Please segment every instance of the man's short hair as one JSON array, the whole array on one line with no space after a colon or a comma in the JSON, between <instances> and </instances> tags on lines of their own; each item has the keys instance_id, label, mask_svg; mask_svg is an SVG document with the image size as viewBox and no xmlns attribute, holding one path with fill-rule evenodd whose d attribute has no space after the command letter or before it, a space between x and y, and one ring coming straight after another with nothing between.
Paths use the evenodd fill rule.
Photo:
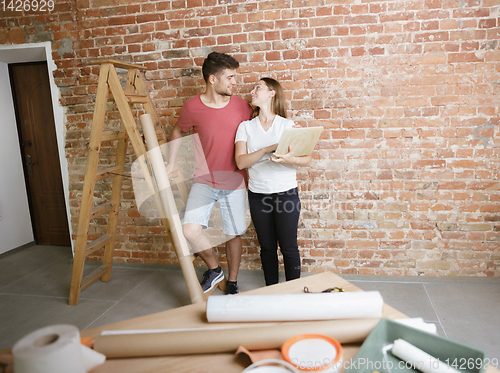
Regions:
<instances>
[{"instance_id":1,"label":"man's short hair","mask_svg":"<svg viewBox=\"0 0 500 373\"><path fill-rule=\"evenodd\" d=\"M202 68L202 72L205 82L208 82L209 76L212 75L218 76L225 69L229 69L236 70L239 66L239 62L235 60L232 56L222 53L215 52L211 52L207 57L204 62Z\"/></svg>"}]
</instances>

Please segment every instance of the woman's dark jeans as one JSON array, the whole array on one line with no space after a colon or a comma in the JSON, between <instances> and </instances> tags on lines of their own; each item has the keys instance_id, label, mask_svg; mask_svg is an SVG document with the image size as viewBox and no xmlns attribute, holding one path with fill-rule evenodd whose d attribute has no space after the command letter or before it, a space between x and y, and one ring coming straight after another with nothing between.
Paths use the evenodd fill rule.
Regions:
<instances>
[{"instance_id":1,"label":"woman's dark jeans","mask_svg":"<svg viewBox=\"0 0 500 373\"><path fill-rule=\"evenodd\" d=\"M260 254L266 285L271 285L279 282L279 270L278 255L277 251L278 243L283 256L286 280L289 281L300 277L301 261L297 241L297 230L301 207L301 203L298 194L298 189L294 188L285 192L269 194L261 194L248 191L248 196L251 215L256 231L261 248Z\"/></svg>"}]
</instances>

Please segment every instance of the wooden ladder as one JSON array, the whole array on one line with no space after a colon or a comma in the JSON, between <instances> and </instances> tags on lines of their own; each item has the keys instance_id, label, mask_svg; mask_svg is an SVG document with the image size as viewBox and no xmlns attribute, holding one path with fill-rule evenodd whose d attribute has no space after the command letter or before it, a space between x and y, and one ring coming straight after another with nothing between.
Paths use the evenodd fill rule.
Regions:
<instances>
[{"instance_id":1,"label":"wooden ladder","mask_svg":"<svg viewBox=\"0 0 500 373\"><path fill-rule=\"evenodd\" d=\"M157 208L167 213L161 220L175 248L192 303L203 302L205 298L195 272L188 244L181 231L181 227L171 189L159 192L154 181L154 176L143 139L138 130L132 107L136 104L142 104L145 112L151 116L159 143L165 153L167 140L166 135L160 124L145 85L143 71L145 67L112 60L99 60L92 63L100 65L100 70L84 180L84 184L75 246L69 304L74 305L79 304L80 292L99 278L103 281L110 281L118 212L121 200L122 182L126 159L128 141L130 141L152 195ZM102 142L117 142L116 160L115 166L98 170L99 156ZM95 207L93 200L96 181L113 177L111 199ZM121 118L121 129L117 131L103 131L109 99L114 100ZM103 215L108 214L107 233L93 241L88 242L88 231L91 220ZM83 279L85 258L104 247L103 264ZM115 68L127 70L126 86L124 90ZM187 200L187 189L182 188L183 183L177 183L183 199ZM181 176L178 172L168 175L169 179ZM166 193L160 197L160 193Z\"/></svg>"}]
</instances>

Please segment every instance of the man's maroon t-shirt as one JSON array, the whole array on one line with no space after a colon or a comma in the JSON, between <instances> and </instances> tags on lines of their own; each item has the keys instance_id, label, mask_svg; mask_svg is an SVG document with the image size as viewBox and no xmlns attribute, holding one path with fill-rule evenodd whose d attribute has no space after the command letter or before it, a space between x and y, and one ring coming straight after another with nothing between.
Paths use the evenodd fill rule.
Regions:
<instances>
[{"instance_id":1,"label":"man's maroon t-shirt","mask_svg":"<svg viewBox=\"0 0 500 373\"><path fill-rule=\"evenodd\" d=\"M222 108L210 108L201 101L200 94L183 103L177 125L185 132L189 132L193 127L193 133L198 135L199 141L195 141L195 177L194 182L200 182L218 189L233 190L244 188L246 179L246 170L238 170L235 160L234 151L234 141L236 132L240 123L249 119L253 111L247 101L237 96L231 96L228 104ZM203 150L199 149L200 144Z\"/></svg>"}]
</instances>

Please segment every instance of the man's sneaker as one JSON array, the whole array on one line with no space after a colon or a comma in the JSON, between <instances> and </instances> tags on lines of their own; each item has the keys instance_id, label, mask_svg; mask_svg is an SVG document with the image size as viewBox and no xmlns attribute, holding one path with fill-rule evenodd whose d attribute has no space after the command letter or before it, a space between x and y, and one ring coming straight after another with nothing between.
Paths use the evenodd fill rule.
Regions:
<instances>
[{"instance_id":1,"label":"man's sneaker","mask_svg":"<svg viewBox=\"0 0 500 373\"><path fill-rule=\"evenodd\" d=\"M224 280L224 274L222 270L218 273L213 269L209 269L203 273L203 277L201 282L201 286L204 293L206 293L213 289L218 283Z\"/></svg>"},{"instance_id":2,"label":"man's sneaker","mask_svg":"<svg viewBox=\"0 0 500 373\"><path fill-rule=\"evenodd\" d=\"M233 294L237 294L239 293L239 289L237 283L235 282L229 282L228 280L226 287L226 292L228 295Z\"/></svg>"}]
</instances>

